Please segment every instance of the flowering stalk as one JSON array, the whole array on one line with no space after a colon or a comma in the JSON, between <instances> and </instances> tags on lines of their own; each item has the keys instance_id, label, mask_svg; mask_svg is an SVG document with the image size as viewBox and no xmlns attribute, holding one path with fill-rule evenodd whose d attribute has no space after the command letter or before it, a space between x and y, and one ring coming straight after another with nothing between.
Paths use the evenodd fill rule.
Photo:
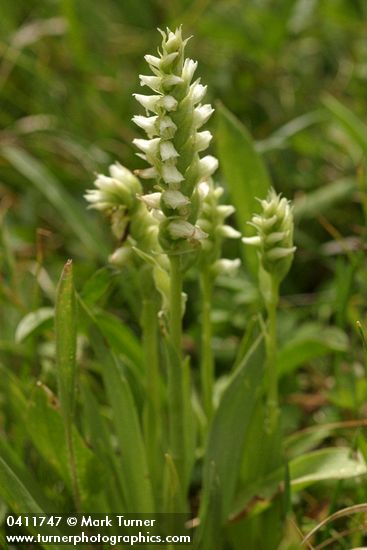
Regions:
<instances>
[{"instance_id":1,"label":"flowering stalk","mask_svg":"<svg viewBox=\"0 0 367 550\"><path fill-rule=\"evenodd\" d=\"M240 260L221 259L222 245L223 238L237 238L242 235L230 226L224 224L225 219L236 211L233 206L219 204L219 200L224 190L220 187L215 188L211 178L206 182L200 185L200 191L202 198L202 205L198 225L209 237L203 241L200 259L200 282L202 301L202 332L200 369L202 393L204 408L209 421L213 412L213 402L214 368L215 368L212 341L212 328L211 317L213 290L215 279L220 274L233 274L240 265Z\"/></svg>"},{"instance_id":2,"label":"flowering stalk","mask_svg":"<svg viewBox=\"0 0 367 550\"><path fill-rule=\"evenodd\" d=\"M184 388L182 358L182 308L183 274L189 263L187 253L195 254L200 247L200 242L208 236L197 224L197 220L200 204L199 184L209 178L217 168L218 160L209 155L201 158L199 154L207 148L212 137L209 131L199 131L214 111L210 105L201 103L206 91L199 79L192 81L198 63L183 56L187 40L182 40L181 28L173 32L168 29L162 34L162 44L157 56L144 56L153 75L140 75L141 85L152 89L153 95L134 94L137 101L145 108L147 116L134 116L133 121L146 132L148 139L135 139L134 143L140 151L138 155L149 164L148 168L135 171L141 178L154 179L156 191L142 198L156 210L159 220L159 242L164 252L168 255L170 264L170 292L168 318L169 328L168 348L170 360L169 373L170 427L170 445L183 492L186 488L188 478L184 431Z\"/></svg>"},{"instance_id":3,"label":"flowering stalk","mask_svg":"<svg viewBox=\"0 0 367 550\"><path fill-rule=\"evenodd\" d=\"M283 198L271 189L266 200L260 201L262 211L259 215L254 215L250 223L256 230L256 236L241 239L246 244L258 247L259 251L260 270L259 275L260 287L264 300L267 313L267 329L266 340L268 384L268 427L270 432L274 431L279 416L278 395L278 378L276 368L277 343L276 336L277 331L276 324L276 313L279 300L279 288L280 284L290 269L296 247L293 246L293 217L291 205L287 199Z\"/></svg>"}]
</instances>

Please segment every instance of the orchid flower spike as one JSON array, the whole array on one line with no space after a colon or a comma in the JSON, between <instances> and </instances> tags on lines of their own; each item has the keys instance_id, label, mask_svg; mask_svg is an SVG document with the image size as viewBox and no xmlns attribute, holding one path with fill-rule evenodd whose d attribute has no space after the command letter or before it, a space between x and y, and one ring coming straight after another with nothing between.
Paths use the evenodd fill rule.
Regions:
<instances>
[{"instance_id":1,"label":"orchid flower spike","mask_svg":"<svg viewBox=\"0 0 367 550\"><path fill-rule=\"evenodd\" d=\"M247 245L259 247L259 256L262 267L267 272L279 283L283 280L290 268L296 248L293 244L293 231L294 225L292 207L289 201L271 189L266 199L260 201L262 212L259 214L254 215L249 223L256 231L256 236L242 238L242 241Z\"/></svg>"},{"instance_id":2,"label":"orchid flower spike","mask_svg":"<svg viewBox=\"0 0 367 550\"><path fill-rule=\"evenodd\" d=\"M160 192L160 208L163 213L160 235L162 245L165 250L181 247L181 243L192 244L199 243L205 236L196 225L199 210L198 185L209 178L218 167L218 160L210 155L200 156L208 147L212 137L209 131L201 129L213 112L212 106L203 102L207 87L201 84L200 79L192 80L197 67L197 62L185 57L185 47L188 40L182 38L181 27L173 32L169 29L160 32L162 36L162 43L157 56L145 55L152 75L140 75L140 85L151 90L150 94L134 94L136 99L145 110L146 116L140 115L134 116L133 121L147 134L147 139L138 138L133 142L139 151L138 156L147 162L149 167L135 172L142 178L153 179L157 182L155 186ZM149 199L146 194L143 199L149 204Z\"/></svg>"}]
</instances>

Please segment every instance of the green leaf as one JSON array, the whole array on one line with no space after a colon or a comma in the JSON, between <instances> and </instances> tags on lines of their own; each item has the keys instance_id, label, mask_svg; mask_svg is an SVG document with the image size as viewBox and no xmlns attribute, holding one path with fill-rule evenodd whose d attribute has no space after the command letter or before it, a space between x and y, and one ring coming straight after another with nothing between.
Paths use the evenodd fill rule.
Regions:
<instances>
[{"instance_id":1,"label":"green leaf","mask_svg":"<svg viewBox=\"0 0 367 550\"><path fill-rule=\"evenodd\" d=\"M236 218L239 229L245 235L252 235L251 227L247 225L254 213L259 211L259 205L256 198L264 199L271 184L267 170L260 156L256 151L254 143L248 131L238 119L229 111L223 105L219 104L217 111L218 130L217 135L218 153L221 167L233 204L236 209ZM252 247L244 247L246 259L250 268L254 272L256 264L256 253Z\"/></svg>"},{"instance_id":2,"label":"green leaf","mask_svg":"<svg viewBox=\"0 0 367 550\"><path fill-rule=\"evenodd\" d=\"M328 437L332 431L332 427L321 425L314 429L307 429L296 432L285 438L284 445L288 458L293 458L300 455L318 446L322 441Z\"/></svg>"},{"instance_id":3,"label":"green leaf","mask_svg":"<svg viewBox=\"0 0 367 550\"><path fill-rule=\"evenodd\" d=\"M279 376L285 375L308 362L336 351L340 352L348 350L348 339L345 333L337 327L326 327L314 323L310 323L302 327L295 336L284 345L279 352L277 358L277 365Z\"/></svg>"},{"instance_id":4,"label":"green leaf","mask_svg":"<svg viewBox=\"0 0 367 550\"><path fill-rule=\"evenodd\" d=\"M42 509L37 496L30 492L26 485L17 475L6 461L0 456L0 495L14 512L18 514L39 514L44 515L55 512L55 507L47 510ZM55 545L42 544L42 547L48 550L62 550L63 548L66 550L72 548L68 545ZM46 534L61 535L56 529L50 529L50 532ZM36 529L29 528L31 532L35 533Z\"/></svg>"},{"instance_id":5,"label":"green leaf","mask_svg":"<svg viewBox=\"0 0 367 550\"><path fill-rule=\"evenodd\" d=\"M34 478L32 472L27 469L22 459L16 453L9 443L5 439L4 437L0 437L0 456L2 459L24 487L30 495L37 495L37 503L44 511L51 512L56 512L58 508L57 504L53 501L51 501L47 498L39 484ZM9 499L7 502L15 512L19 512L22 509L23 501L17 502L11 505ZM0 495L2 494L0 487Z\"/></svg>"},{"instance_id":6,"label":"green leaf","mask_svg":"<svg viewBox=\"0 0 367 550\"><path fill-rule=\"evenodd\" d=\"M35 499L3 459L4 458L0 457L0 493L11 509L19 513L33 513L38 514L42 513L42 509Z\"/></svg>"},{"instance_id":7,"label":"green leaf","mask_svg":"<svg viewBox=\"0 0 367 550\"><path fill-rule=\"evenodd\" d=\"M357 115L353 113L350 109L345 106L334 97L328 94L324 99L323 102L327 110L332 114L335 121L346 131L349 136L362 150L365 156L367 154L367 127Z\"/></svg>"},{"instance_id":8,"label":"green leaf","mask_svg":"<svg viewBox=\"0 0 367 550\"><path fill-rule=\"evenodd\" d=\"M223 523L229 514L239 474L246 436L250 423L253 411L259 395L263 373L264 355L262 338L259 338L252 347L242 363L232 376L229 384L223 394L218 408L214 416L208 439L207 447L204 459L203 482L203 504L201 512L200 540L214 540L221 533L221 525L217 515ZM208 494L212 492L213 478L218 486L213 497L217 502L208 502ZM207 510L217 510L216 514L209 514Z\"/></svg>"},{"instance_id":9,"label":"green leaf","mask_svg":"<svg viewBox=\"0 0 367 550\"><path fill-rule=\"evenodd\" d=\"M97 257L105 257L104 244L100 242L99 238L91 229L91 221L86 211L69 194L62 185L48 169L25 151L19 148L12 146L4 146L0 149L2 154L10 163L10 164L32 183L39 192L44 195L53 206L65 224L69 226L88 251Z\"/></svg>"},{"instance_id":10,"label":"green leaf","mask_svg":"<svg viewBox=\"0 0 367 550\"><path fill-rule=\"evenodd\" d=\"M32 312L28 313L19 323L16 329L15 338L16 342L20 343L21 342L31 335L38 329L44 328L48 321L54 317L54 309L49 307L44 307Z\"/></svg>"},{"instance_id":11,"label":"green leaf","mask_svg":"<svg viewBox=\"0 0 367 550\"><path fill-rule=\"evenodd\" d=\"M137 411L129 385L118 360L103 344L97 334L94 339L96 352L103 365L103 377L109 401L112 407L114 424L121 452L121 457L124 494L128 512L152 512L154 508L152 490L150 481L145 448Z\"/></svg>"},{"instance_id":12,"label":"green leaf","mask_svg":"<svg viewBox=\"0 0 367 550\"><path fill-rule=\"evenodd\" d=\"M293 459L289 464L289 471L290 475L292 492L303 489L305 487L321 481L346 479L367 474L366 464L363 458L360 454L353 453L351 449L346 447L333 447L314 451L304 454ZM241 514L248 504L249 500L253 497L261 497L267 499L272 498L283 485L284 477L284 468L279 468L262 480L261 485L257 484L244 487L237 497L235 507L232 515L236 517Z\"/></svg>"},{"instance_id":13,"label":"green leaf","mask_svg":"<svg viewBox=\"0 0 367 550\"><path fill-rule=\"evenodd\" d=\"M47 387L40 385L33 394L33 398L28 407L26 413L27 422L26 427L31 441L47 463L56 471L70 492L72 491L72 482L69 470L69 451L66 440L63 420L60 414L56 398ZM92 451L88 448L76 429L73 425L71 431L72 442L74 450L76 468L81 501L84 508L90 512L105 511L101 497L101 492L104 481L104 469Z\"/></svg>"},{"instance_id":14,"label":"green leaf","mask_svg":"<svg viewBox=\"0 0 367 550\"><path fill-rule=\"evenodd\" d=\"M82 395L85 436L88 444L103 463L106 474L105 479L104 493L110 498L111 502L110 509L114 511L113 502L118 502L118 509L125 509L125 504L123 497L123 478L121 468L113 446L111 430L106 418L102 415L101 406L93 393L87 383L83 383Z\"/></svg>"},{"instance_id":15,"label":"green leaf","mask_svg":"<svg viewBox=\"0 0 367 550\"><path fill-rule=\"evenodd\" d=\"M293 489L299 489L319 481L328 480L336 480L352 478L361 475L365 475L367 472L366 463L360 454L354 454L350 448L341 447L339 448L328 448L315 451L305 454L294 459L290 463L290 468L291 484Z\"/></svg>"},{"instance_id":16,"label":"green leaf","mask_svg":"<svg viewBox=\"0 0 367 550\"><path fill-rule=\"evenodd\" d=\"M77 330L76 303L73 281L73 272L71 259L65 265L60 279L57 292L55 312L55 327L56 349L57 374L60 404L62 413L64 417L66 425L70 424L72 420L74 411L76 390L76 334Z\"/></svg>"}]
</instances>

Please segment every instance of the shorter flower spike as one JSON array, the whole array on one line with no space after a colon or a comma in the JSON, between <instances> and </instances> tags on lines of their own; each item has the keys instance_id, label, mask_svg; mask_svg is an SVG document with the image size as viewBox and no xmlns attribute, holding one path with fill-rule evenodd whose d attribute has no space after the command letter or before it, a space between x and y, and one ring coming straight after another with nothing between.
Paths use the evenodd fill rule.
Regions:
<instances>
[{"instance_id":1,"label":"shorter flower spike","mask_svg":"<svg viewBox=\"0 0 367 550\"><path fill-rule=\"evenodd\" d=\"M257 235L250 237L244 237L242 240L246 245L259 247L259 256L262 267L267 272L279 283L283 280L290 268L296 248L293 244L293 230L294 226L292 208L289 201L271 189L266 199L260 201L262 212L253 216L250 225L255 228Z\"/></svg>"}]
</instances>

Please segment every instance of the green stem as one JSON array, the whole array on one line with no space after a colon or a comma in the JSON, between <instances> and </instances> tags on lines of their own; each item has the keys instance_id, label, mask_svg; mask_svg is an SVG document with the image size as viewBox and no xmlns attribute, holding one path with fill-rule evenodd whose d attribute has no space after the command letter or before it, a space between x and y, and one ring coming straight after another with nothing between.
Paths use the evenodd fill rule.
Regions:
<instances>
[{"instance_id":1,"label":"green stem","mask_svg":"<svg viewBox=\"0 0 367 550\"><path fill-rule=\"evenodd\" d=\"M160 485L160 465L162 461L161 454L161 416L159 358L158 343L157 310L156 299L144 297L143 302L142 321L143 341L145 364L146 385L147 397L146 405L144 413L144 428L146 445L152 480L153 484ZM157 490L154 494L158 494Z\"/></svg>"},{"instance_id":2,"label":"green stem","mask_svg":"<svg viewBox=\"0 0 367 550\"><path fill-rule=\"evenodd\" d=\"M185 419L184 384L182 353L182 284L181 259L179 255L171 255L170 260L171 274L170 289L169 328L168 347L169 364L168 381L169 407L169 437L170 447L179 478L182 492L186 485L185 440Z\"/></svg>"},{"instance_id":3,"label":"green stem","mask_svg":"<svg viewBox=\"0 0 367 550\"><path fill-rule=\"evenodd\" d=\"M200 367L202 394L204 409L209 422L213 412L213 395L214 373L214 359L212 349L212 336L211 313L212 296L213 286L208 268L205 267L202 272L200 281L201 285L202 299L202 324L201 347L201 362Z\"/></svg>"},{"instance_id":4,"label":"green stem","mask_svg":"<svg viewBox=\"0 0 367 550\"><path fill-rule=\"evenodd\" d=\"M273 432L277 423L279 414L278 395L278 388L277 357L277 323L277 307L279 299L279 285L277 281L272 280L270 298L266 305L267 308L268 320L266 340L266 346L268 382L268 393L267 397L268 413L268 422L269 432Z\"/></svg>"}]
</instances>

